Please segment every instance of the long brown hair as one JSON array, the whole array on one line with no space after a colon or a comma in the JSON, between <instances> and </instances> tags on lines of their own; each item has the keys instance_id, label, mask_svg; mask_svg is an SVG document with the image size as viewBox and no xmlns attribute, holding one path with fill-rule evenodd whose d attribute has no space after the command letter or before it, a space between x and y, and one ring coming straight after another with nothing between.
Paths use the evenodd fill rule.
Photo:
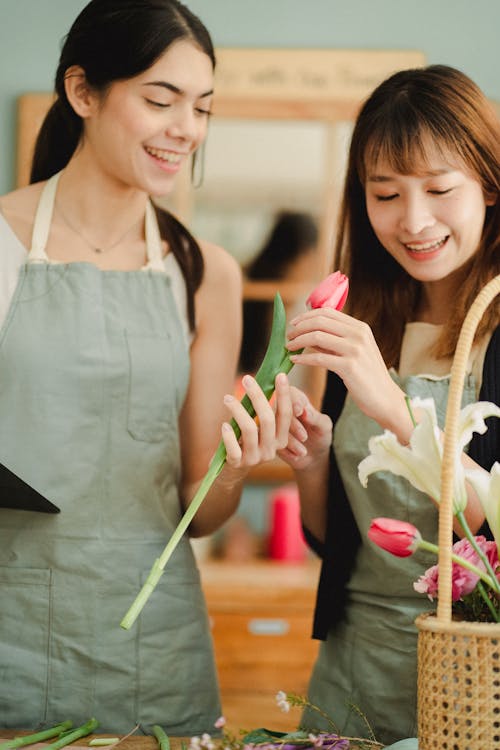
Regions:
<instances>
[{"instance_id":1,"label":"long brown hair","mask_svg":"<svg viewBox=\"0 0 500 750\"><path fill-rule=\"evenodd\" d=\"M413 319L418 304L421 286L392 257L379 242L368 219L365 196L366 168L383 158L397 174L410 174L426 160L426 146L431 142L445 154L456 154L465 169L475 176L481 184L484 194L495 203L487 208L481 240L474 256L463 266L454 304L436 347L436 357L453 356L462 322L471 303L484 284L500 272L500 125L493 108L476 84L462 72L444 65L433 65L428 67L401 71L391 76L376 88L363 105L356 120L351 142L335 254L335 266L350 277L349 313L369 323L388 366L397 366L405 324ZM477 340L500 323L500 307L491 305L478 328Z\"/></svg>"},{"instance_id":2,"label":"long brown hair","mask_svg":"<svg viewBox=\"0 0 500 750\"><path fill-rule=\"evenodd\" d=\"M182 39L191 41L208 56L214 69L216 61L213 44L208 31L200 19L178 0L91 0L77 17L64 40L55 79L56 99L43 121L35 146L30 179L32 183L47 179L64 168L76 150L83 133L83 121L73 109L66 95L64 79L67 69L74 65L82 66L91 89L104 93L114 81L131 78L146 70L175 42ZM169 212L156 207L161 236L165 239L178 262L185 280L187 293L187 314L191 330L195 325L194 295L203 278L204 265L200 247L189 231Z\"/></svg>"}]
</instances>

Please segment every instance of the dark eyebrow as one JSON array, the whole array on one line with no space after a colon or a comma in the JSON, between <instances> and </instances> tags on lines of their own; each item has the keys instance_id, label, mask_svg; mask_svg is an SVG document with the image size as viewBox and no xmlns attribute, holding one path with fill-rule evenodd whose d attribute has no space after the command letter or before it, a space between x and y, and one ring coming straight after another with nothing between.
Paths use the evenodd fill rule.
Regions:
<instances>
[{"instance_id":1,"label":"dark eyebrow","mask_svg":"<svg viewBox=\"0 0 500 750\"><path fill-rule=\"evenodd\" d=\"M430 170L424 171L420 174L425 177L432 177L444 175L452 173L458 170L454 168L450 167L437 170ZM376 174L367 174L367 182L382 183L386 182L390 182L397 178L393 176L388 176Z\"/></svg>"},{"instance_id":2,"label":"dark eyebrow","mask_svg":"<svg viewBox=\"0 0 500 750\"><path fill-rule=\"evenodd\" d=\"M174 93L182 96L185 92L181 89L173 84L163 81L154 81L143 84L145 86L157 86L168 90ZM208 91L200 94L197 98L204 98L209 96L213 94L213 89Z\"/></svg>"}]
</instances>

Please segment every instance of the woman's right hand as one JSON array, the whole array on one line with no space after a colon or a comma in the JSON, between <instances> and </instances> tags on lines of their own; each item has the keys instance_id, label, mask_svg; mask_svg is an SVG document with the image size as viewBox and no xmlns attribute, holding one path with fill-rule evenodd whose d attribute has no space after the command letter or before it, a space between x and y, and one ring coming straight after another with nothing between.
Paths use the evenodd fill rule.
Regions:
<instances>
[{"instance_id":1,"label":"woman's right hand","mask_svg":"<svg viewBox=\"0 0 500 750\"><path fill-rule=\"evenodd\" d=\"M362 412L379 423L381 427L391 429L405 441L411 431L412 427L405 401L405 395L390 375L369 325L342 312L327 308L310 310L292 320L287 346L292 353L292 361L299 364L323 367L334 372L341 377L351 397ZM294 353L304 349L301 353Z\"/></svg>"}]
</instances>

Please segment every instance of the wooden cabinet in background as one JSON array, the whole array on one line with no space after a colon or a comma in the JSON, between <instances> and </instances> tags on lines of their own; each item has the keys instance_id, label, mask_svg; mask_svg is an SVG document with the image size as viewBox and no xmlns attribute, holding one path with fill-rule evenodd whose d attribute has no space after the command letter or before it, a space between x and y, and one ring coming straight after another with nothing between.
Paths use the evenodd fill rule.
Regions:
<instances>
[{"instance_id":1,"label":"wooden cabinet in background","mask_svg":"<svg viewBox=\"0 0 500 750\"><path fill-rule=\"evenodd\" d=\"M245 564L236 564L228 562L202 562L200 568L211 623L222 698L223 713L231 730L264 727L281 731L290 731L297 728L301 713L300 708L292 708L289 714L285 714L277 707L275 696L279 690L305 695L311 671L318 649L318 642L311 639L312 621L320 565L314 560L300 565L265 561Z\"/></svg>"}]
</instances>

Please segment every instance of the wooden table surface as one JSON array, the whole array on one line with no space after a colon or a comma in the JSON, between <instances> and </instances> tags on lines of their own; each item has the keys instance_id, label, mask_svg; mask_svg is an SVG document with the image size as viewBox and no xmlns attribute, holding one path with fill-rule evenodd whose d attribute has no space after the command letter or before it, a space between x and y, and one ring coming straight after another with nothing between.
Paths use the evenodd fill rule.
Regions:
<instances>
[{"instance_id":1,"label":"wooden table surface","mask_svg":"<svg viewBox=\"0 0 500 750\"><path fill-rule=\"evenodd\" d=\"M158 750L159 746L155 737L135 734L121 741L118 746L122 750ZM112 735L98 734L91 734L68 746L72 750L89 750L89 741L93 738L108 737ZM183 747L187 748L189 743L190 738L174 737L169 737L172 750L182 750ZM4 730L0 729L0 742L26 733L21 731ZM42 750L49 742L26 746L30 750ZM356 750L357 744L351 743L350 750ZM112 745L106 746L103 749L115 747Z\"/></svg>"},{"instance_id":2,"label":"wooden table surface","mask_svg":"<svg viewBox=\"0 0 500 750\"><path fill-rule=\"evenodd\" d=\"M134 734L120 742L118 746L121 750L158 750L159 746L155 737L138 734ZM113 735L105 734L93 734L85 737L68 746L73 750L77 750L82 749L89 750L89 741L93 738L109 737ZM183 744L187 748L190 738L169 737L172 750L181 750ZM0 729L0 741L27 734L27 732L10 730L4 730ZM45 747L50 741L34 745L26 746L30 750L41 749ZM115 746L112 745L102 747L102 750L110 749Z\"/></svg>"}]
</instances>

